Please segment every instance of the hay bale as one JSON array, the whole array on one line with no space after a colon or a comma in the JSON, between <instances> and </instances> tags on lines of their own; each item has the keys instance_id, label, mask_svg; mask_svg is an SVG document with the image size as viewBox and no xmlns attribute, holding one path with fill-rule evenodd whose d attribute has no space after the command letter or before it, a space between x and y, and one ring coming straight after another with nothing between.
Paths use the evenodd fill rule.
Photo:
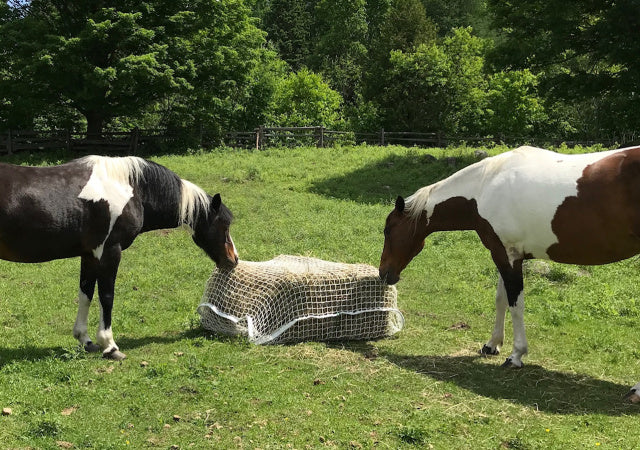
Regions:
<instances>
[{"instance_id":1,"label":"hay bale","mask_svg":"<svg viewBox=\"0 0 640 450\"><path fill-rule=\"evenodd\" d=\"M259 262L241 261L233 271L215 270L207 282L202 301L197 310L201 316L201 323L205 329L227 335L245 335L256 344L283 343L287 342L374 339L393 335L402 328L404 321L402 314L397 308L397 289L380 281L376 267L363 264L345 264L298 256L281 255L269 261Z\"/></svg>"}]
</instances>

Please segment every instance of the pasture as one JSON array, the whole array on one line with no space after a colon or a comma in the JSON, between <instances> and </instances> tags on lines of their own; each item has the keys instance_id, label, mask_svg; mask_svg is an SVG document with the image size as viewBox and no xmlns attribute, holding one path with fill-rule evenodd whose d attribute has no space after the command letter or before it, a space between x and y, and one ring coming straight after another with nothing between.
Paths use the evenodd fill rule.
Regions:
<instances>
[{"instance_id":1,"label":"pasture","mask_svg":"<svg viewBox=\"0 0 640 450\"><path fill-rule=\"evenodd\" d=\"M29 265L0 262L0 408L11 408L11 414L0 416L0 441L5 448L431 448L442 449L637 448L639 406L624 403L621 398L640 378L637 324L640 314L640 261L636 258L607 266L587 267L528 262L525 273L526 324L530 350L522 370L499 368L511 349L510 320L501 356L487 358L478 355L493 326L496 271L488 253L473 232L435 233L403 274L398 287L398 303L405 316L405 328L393 338L371 342L317 343L256 347L241 339L210 335L201 328L196 309L213 265L182 228L142 234L122 256L114 302L114 337L128 359L117 363L79 350L71 332L77 309L79 259ZM377 266L383 242L382 227L397 194L407 195L475 161L474 148L420 149L357 147L211 151L182 156L162 155L149 157L212 193L219 192L236 217L231 232L242 260L267 260L279 254L297 254L350 263L361 262ZM66 155L38 154L14 161L40 165L62 162ZM90 314L90 333L95 335L98 309L95 303ZM508 149L492 148L491 155Z\"/></svg>"}]
</instances>

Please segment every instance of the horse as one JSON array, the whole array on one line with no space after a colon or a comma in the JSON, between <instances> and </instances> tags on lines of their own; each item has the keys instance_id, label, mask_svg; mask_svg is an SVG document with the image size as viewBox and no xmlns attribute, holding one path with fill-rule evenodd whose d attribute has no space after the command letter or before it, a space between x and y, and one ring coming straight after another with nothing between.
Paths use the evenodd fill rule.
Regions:
<instances>
[{"instance_id":1,"label":"horse","mask_svg":"<svg viewBox=\"0 0 640 450\"><path fill-rule=\"evenodd\" d=\"M73 329L73 335L87 352L102 352L103 357L118 361L126 358L113 339L112 316L115 282L122 251L128 248L139 234L150 230L172 228L184 225L191 231L193 241L222 269L231 269L238 264L238 254L229 232L233 213L222 203L220 193L211 197L202 189L159 164L137 157L108 157L91 155L59 165L47 167L29 167L0 163L0 259L16 262L33 263L76 257L81 259L77 317ZM95 344L87 333L88 315L96 284L100 303L100 317Z\"/></svg>"},{"instance_id":2,"label":"horse","mask_svg":"<svg viewBox=\"0 0 640 450\"><path fill-rule=\"evenodd\" d=\"M406 199L398 195L393 211L387 217L384 230L384 243L379 266L379 276L391 284L398 283L401 271L423 250L426 237L434 232L454 230L474 230L490 253L499 275L495 300L496 317L492 335L480 350L483 355L498 355L503 344L505 315L508 306L512 318L513 334L512 354L504 362L503 367L523 367L522 359L528 348L524 324L523 261L536 258L571 264L588 265L601 265L629 258L640 253L640 146L594 153L567 155L533 147L524 146L477 162L436 183L421 188ZM626 397L634 403L640 401L640 382L632 387Z\"/></svg>"}]
</instances>

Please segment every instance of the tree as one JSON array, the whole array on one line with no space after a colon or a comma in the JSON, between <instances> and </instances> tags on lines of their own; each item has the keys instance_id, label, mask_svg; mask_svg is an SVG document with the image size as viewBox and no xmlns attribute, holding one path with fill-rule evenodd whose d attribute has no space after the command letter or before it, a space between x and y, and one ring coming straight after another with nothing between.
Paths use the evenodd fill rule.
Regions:
<instances>
[{"instance_id":1,"label":"tree","mask_svg":"<svg viewBox=\"0 0 640 450\"><path fill-rule=\"evenodd\" d=\"M117 117L135 117L150 109L158 111L162 119L190 125L225 122L227 116L232 118L261 54L265 36L252 24L248 10L241 0L193 0L160 0L141 2L118 0L104 4L100 2L75 2L68 0L34 0L28 3L16 2L20 7L0 9L0 48L5 49L0 55L0 65L11 68L0 81L0 98L15 110L25 100L36 106L48 104L78 111L85 118L88 133L99 134L110 120ZM42 111L31 111L32 118ZM175 117L178 111L182 113L180 120Z\"/></svg>"},{"instance_id":2,"label":"tree","mask_svg":"<svg viewBox=\"0 0 640 450\"><path fill-rule=\"evenodd\" d=\"M490 76L487 105L490 111L487 121L486 132L495 136L503 135L520 137L533 135L548 119L543 105L537 94L537 78L528 69L518 71L499 72Z\"/></svg>"},{"instance_id":3,"label":"tree","mask_svg":"<svg viewBox=\"0 0 640 450\"><path fill-rule=\"evenodd\" d=\"M274 94L271 109L272 113L269 122L274 125L281 126L324 126L330 128L340 127L340 116L341 96L322 80L321 76L304 68L297 72L289 74L280 84Z\"/></svg>"},{"instance_id":4,"label":"tree","mask_svg":"<svg viewBox=\"0 0 640 450\"><path fill-rule=\"evenodd\" d=\"M385 128L389 129L422 131L426 132L441 131L453 134L463 132L474 132L481 131L486 107L486 77L483 71L484 59L484 45L482 39L472 36L470 29L456 29L439 44L433 43L420 45L410 52L392 51L390 61L392 69L383 91L381 102L385 119Z\"/></svg>"},{"instance_id":5,"label":"tree","mask_svg":"<svg viewBox=\"0 0 640 450\"><path fill-rule=\"evenodd\" d=\"M640 59L636 57L640 52L640 11L637 0L593 0L589 1L573 0L530 0L524 1L488 0L493 19L493 24L500 34L499 43L492 59L499 68L529 69L540 78L541 90L547 93L549 99L567 101L582 106L586 100L601 111L596 116L604 119L594 129L638 129L640 125L640 116L629 113L640 108Z\"/></svg>"},{"instance_id":6,"label":"tree","mask_svg":"<svg viewBox=\"0 0 640 450\"><path fill-rule=\"evenodd\" d=\"M273 43L281 58L289 64L293 70L297 70L306 65L311 52L312 11L307 0L272 0L268 11L264 14L263 23L269 41Z\"/></svg>"},{"instance_id":7,"label":"tree","mask_svg":"<svg viewBox=\"0 0 640 450\"><path fill-rule=\"evenodd\" d=\"M316 43L310 61L310 67L321 74L342 96L346 103L352 103L361 89L362 77L362 67L365 61L367 51L366 44L368 31L365 0L320 0L317 4L315 10L314 39Z\"/></svg>"}]
</instances>

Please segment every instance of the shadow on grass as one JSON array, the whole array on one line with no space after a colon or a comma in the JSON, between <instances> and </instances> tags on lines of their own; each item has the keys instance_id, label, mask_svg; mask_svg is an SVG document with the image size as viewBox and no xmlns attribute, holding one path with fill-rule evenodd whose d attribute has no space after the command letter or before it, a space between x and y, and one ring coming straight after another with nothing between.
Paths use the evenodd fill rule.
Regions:
<instances>
[{"instance_id":1,"label":"shadow on grass","mask_svg":"<svg viewBox=\"0 0 640 450\"><path fill-rule=\"evenodd\" d=\"M626 402L621 397L628 392L629 387L582 374L568 373L550 370L537 365L527 365L522 369L507 369L488 363L484 356L426 356L404 355L381 352L381 356L397 366L440 381L453 383L460 387L482 396L499 400L506 400L542 411L557 414L601 414L613 416L640 413L639 407Z\"/></svg>"},{"instance_id":2,"label":"shadow on grass","mask_svg":"<svg viewBox=\"0 0 640 450\"><path fill-rule=\"evenodd\" d=\"M69 353L69 350L62 347L45 347L24 346L20 347L14 347L8 348L4 347L0 347L0 369L6 365L14 361L36 362L42 360L50 358L62 358Z\"/></svg>"},{"instance_id":3,"label":"shadow on grass","mask_svg":"<svg viewBox=\"0 0 640 450\"><path fill-rule=\"evenodd\" d=\"M328 197L355 201L363 203L391 203L398 195L407 196L424 186L432 184L479 160L472 154L449 157L436 158L429 154L409 151L406 155L390 155L384 159L362 167L345 175L326 179L313 183L309 189L313 193Z\"/></svg>"},{"instance_id":4,"label":"shadow on grass","mask_svg":"<svg viewBox=\"0 0 640 450\"><path fill-rule=\"evenodd\" d=\"M70 360L74 359L91 358L93 354L97 358L102 355L99 353L87 353L78 346L64 347L48 347L22 346L20 347L0 347L0 369L6 365L15 361L20 362L35 362L48 359ZM116 335L116 341L122 352L127 353L128 351L140 348L153 344L170 344L186 340L202 338L223 342L243 342L242 338L234 337L228 337L210 333L203 329L194 328L177 333L158 336L130 337L124 336L118 339Z\"/></svg>"}]
</instances>

